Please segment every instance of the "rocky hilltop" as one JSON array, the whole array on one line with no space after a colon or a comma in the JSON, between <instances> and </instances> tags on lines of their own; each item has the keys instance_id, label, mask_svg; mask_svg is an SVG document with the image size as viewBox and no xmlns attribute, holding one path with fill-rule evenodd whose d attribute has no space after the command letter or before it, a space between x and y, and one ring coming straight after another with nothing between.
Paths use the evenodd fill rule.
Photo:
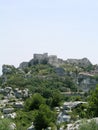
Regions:
<instances>
[{"instance_id":1,"label":"rocky hilltop","mask_svg":"<svg viewBox=\"0 0 98 130\"><path fill-rule=\"evenodd\" d=\"M71 64L79 66L84 67L92 65L92 63L86 58L82 58L84 59L68 59L64 62Z\"/></svg>"},{"instance_id":2,"label":"rocky hilltop","mask_svg":"<svg viewBox=\"0 0 98 130\"><path fill-rule=\"evenodd\" d=\"M21 74L21 78L23 77L25 78L21 80L28 80L28 77L32 79L33 78L34 80L34 77L41 78L45 80L49 79L48 80L52 79L53 81L53 75L58 76L62 79L59 79L62 81L59 82L63 82L62 80L66 80L66 77L70 77L68 78L73 81L74 86L77 86L77 90L88 91L92 88L95 87L96 83L97 83L98 67L97 65L93 65L87 58L79 59L70 59L64 60L59 58L55 55L48 55L48 53L43 53L45 54L34 54L32 59L30 61L26 62L22 62L19 66L20 67L16 68L13 66L7 65L3 65L2 67L2 71L3 73L1 77L3 85L4 84L9 83L11 79L10 78L14 76L13 75L19 78ZM70 85L65 87L64 86L66 85L62 84L64 85L62 86L59 85L59 89L62 88L65 90L61 90L63 91L70 90L68 89L72 87ZM51 70L51 73L48 71ZM10 82L15 82L13 81L12 81ZM67 88L65 89L63 88Z\"/></svg>"}]
</instances>

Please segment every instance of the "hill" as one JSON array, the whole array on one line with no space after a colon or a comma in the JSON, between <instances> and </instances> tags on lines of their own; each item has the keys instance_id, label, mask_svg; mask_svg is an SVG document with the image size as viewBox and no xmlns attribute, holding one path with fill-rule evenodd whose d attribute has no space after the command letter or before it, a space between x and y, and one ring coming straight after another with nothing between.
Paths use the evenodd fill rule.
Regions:
<instances>
[{"instance_id":1,"label":"hill","mask_svg":"<svg viewBox=\"0 0 98 130\"><path fill-rule=\"evenodd\" d=\"M88 93L89 96L89 90L94 89L95 89L95 87L98 82L98 67L97 65L93 65L87 58L79 59L70 59L64 60L59 58L55 55L50 56L49 57L47 53L43 54L34 54L33 58L29 61L20 63L19 67L17 68L16 68L12 65L3 65L2 68L2 74L0 77L0 111L1 109L0 116L1 126L8 129L11 127L13 126L13 128L14 129L10 128L12 130L18 129L29 130L33 129L34 130L41 130L42 128L46 128L50 127L54 130L58 127L62 128L62 124L65 130L66 124L67 123L74 120L77 120L78 114L80 119L86 117L86 113L83 111L88 108L87 107L87 97L86 97ZM4 122L6 122L6 127L4 123ZM30 122L34 122L34 126L32 123ZM66 103L65 101L70 101ZM79 100L81 101L76 101ZM82 106L80 105L83 104Z\"/></svg>"},{"instance_id":2,"label":"hill","mask_svg":"<svg viewBox=\"0 0 98 130\"><path fill-rule=\"evenodd\" d=\"M46 88L53 89L53 90L56 89L60 90L61 92L76 91L88 91L96 85L97 81L98 70L98 66L96 65L92 65L92 64L87 58L79 59L70 59L64 60L59 58L58 59L56 55L48 56L47 52L43 54L34 54L33 59L27 62L21 62L18 68L16 68L12 65L3 65L2 67L2 71L3 73L1 77L0 78L1 87L10 86L14 88L14 87L23 88L28 88L33 92L41 90Z\"/></svg>"}]
</instances>

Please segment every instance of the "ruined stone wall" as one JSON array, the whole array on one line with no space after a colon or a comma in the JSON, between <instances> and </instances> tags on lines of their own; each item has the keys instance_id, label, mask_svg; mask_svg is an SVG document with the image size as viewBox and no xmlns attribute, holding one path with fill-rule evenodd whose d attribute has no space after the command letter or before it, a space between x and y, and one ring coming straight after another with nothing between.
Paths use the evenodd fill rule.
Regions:
<instances>
[{"instance_id":1,"label":"ruined stone wall","mask_svg":"<svg viewBox=\"0 0 98 130\"><path fill-rule=\"evenodd\" d=\"M33 55L34 59L34 62L38 63L42 63L46 60L48 60L48 53L43 53L45 54L35 54Z\"/></svg>"}]
</instances>

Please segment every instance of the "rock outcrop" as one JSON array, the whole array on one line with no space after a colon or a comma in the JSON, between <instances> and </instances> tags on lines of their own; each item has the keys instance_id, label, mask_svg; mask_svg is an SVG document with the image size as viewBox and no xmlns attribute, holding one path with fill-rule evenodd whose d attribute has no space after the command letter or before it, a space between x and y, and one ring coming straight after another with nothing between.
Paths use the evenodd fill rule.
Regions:
<instances>
[{"instance_id":1,"label":"rock outcrop","mask_svg":"<svg viewBox=\"0 0 98 130\"><path fill-rule=\"evenodd\" d=\"M86 58L82 58L84 59L68 59L67 58L66 63L72 64L78 66L85 67L93 64Z\"/></svg>"},{"instance_id":2,"label":"rock outcrop","mask_svg":"<svg viewBox=\"0 0 98 130\"><path fill-rule=\"evenodd\" d=\"M78 81L79 87L82 91L87 92L91 89L95 87L97 83L96 79L92 78L95 76L93 75L88 73L84 73L83 72L79 73L78 77Z\"/></svg>"}]
</instances>

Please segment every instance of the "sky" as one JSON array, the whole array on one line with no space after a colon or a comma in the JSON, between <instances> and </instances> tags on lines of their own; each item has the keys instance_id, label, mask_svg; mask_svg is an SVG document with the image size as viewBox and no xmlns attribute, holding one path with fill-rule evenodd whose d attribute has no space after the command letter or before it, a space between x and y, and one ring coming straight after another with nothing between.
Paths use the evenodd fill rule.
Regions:
<instances>
[{"instance_id":1,"label":"sky","mask_svg":"<svg viewBox=\"0 0 98 130\"><path fill-rule=\"evenodd\" d=\"M1 72L3 63L4 64L13 65L16 67L18 67L20 63L24 61L28 61L33 58L33 54L36 53L43 53L48 52L49 55L56 55L60 58L61 58L65 60L69 58L81 59L82 58L86 57L94 64L98 64L98 57L97 53L98 47L98 0L0 0L0 74Z\"/></svg>"}]
</instances>

